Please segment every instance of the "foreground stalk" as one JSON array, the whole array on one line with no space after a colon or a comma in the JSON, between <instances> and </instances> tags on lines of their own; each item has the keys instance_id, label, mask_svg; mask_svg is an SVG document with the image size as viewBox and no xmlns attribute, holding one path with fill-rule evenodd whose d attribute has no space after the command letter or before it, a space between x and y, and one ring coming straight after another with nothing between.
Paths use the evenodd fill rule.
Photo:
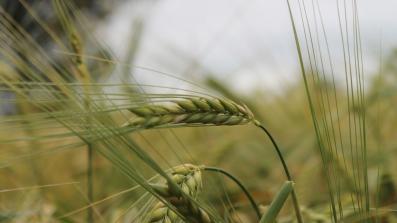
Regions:
<instances>
[{"instance_id":1,"label":"foreground stalk","mask_svg":"<svg viewBox=\"0 0 397 223\"><path fill-rule=\"evenodd\" d=\"M281 152L275 140L267 129L262 125L258 122L254 124L264 131L267 136L268 136L274 147L281 162L286 176L288 181L293 181L287 165ZM298 223L303 223L302 215L301 214L297 197L295 191L295 189L294 188L291 192L292 200L296 215Z\"/></svg>"},{"instance_id":2,"label":"foreground stalk","mask_svg":"<svg viewBox=\"0 0 397 223\"><path fill-rule=\"evenodd\" d=\"M261 214L259 208L254 200L252 196L249 192L241 182L241 181L237 179L237 178L226 171L222 169L215 167L208 167L206 166L202 169L206 171L211 171L220 173L224 175L233 181L238 185L245 195L249 201L255 212L259 220L261 219Z\"/></svg>"}]
</instances>

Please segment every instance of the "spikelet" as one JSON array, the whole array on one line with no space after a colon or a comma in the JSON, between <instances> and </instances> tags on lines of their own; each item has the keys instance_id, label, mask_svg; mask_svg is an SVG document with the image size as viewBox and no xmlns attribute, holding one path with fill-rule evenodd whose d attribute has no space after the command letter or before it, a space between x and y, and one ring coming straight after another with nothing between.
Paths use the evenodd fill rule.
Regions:
<instances>
[{"instance_id":1,"label":"spikelet","mask_svg":"<svg viewBox=\"0 0 397 223\"><path fill-rule=\"evenodd\" d=\"M129 109L136 116L126 123L124 126L141 128L154 128L178 126L222 125L239 125L251 122L257 123L251 112L247 107L239 105L233 102L221 99L209 98L190 98L186 99L173 101L166 105L150 105L142 107L138 107Z\"/></svg>"},{"instance_id":2,"label":"spikelet","mask_svg":"<svg viewBox=\"0 0 397 223\"><path fill-rule=\"evenodd\" d=\"M178 212L184 216L189 222L202 223L211 223L211 220L206 212L194 204L188 199L184 198L176 192L173 192L168 185L158 185L152 184L152 188L159 194L169 201L173 205L177 208ZM190 164L185 164L172 168L172 179L181 189L185 193L191 196L192 198L196 198L202 189L202 180L200 167ZM177 223L184 222L177 214L160 201L153 206L152 210L147 217L147 223Z\"/></svg>"}]
</instances>

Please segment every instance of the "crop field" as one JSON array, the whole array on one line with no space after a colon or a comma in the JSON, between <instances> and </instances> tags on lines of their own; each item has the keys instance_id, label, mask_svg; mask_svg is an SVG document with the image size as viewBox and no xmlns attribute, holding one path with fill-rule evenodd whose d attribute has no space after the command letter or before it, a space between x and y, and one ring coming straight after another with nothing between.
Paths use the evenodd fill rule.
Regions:
<instances>
[{"instance_id":1,"label":"crop field","mask_svg":"<svg viewBox=\"0 0 397 223\"><path fill-rule=\"evenodd\" d=\"M238 60L241 64L226 62L216 53L228 37L227 31L240 22L252 38L238 38L238 43L259 51L261 47L254 44L253 29L258 24L269 25L270 21L243 21L238 13L254 14L258 7L248 1L241 1L232 17L241 19L223 22L217 33L199 53L187 52L165 44L161 48L159 44L166 36L182 45L182 40L172 36L188 33L189 27L213 27L207 19L220 3L191 0L179 3L167 0L148 1L136 0L92 1L47 0L0 0L0 222L27 223L70 223L74 222L101 223L276 223L397 223L397 129L397 50L393 49L397 35L390 27L383 31L371 30L376 40L369 45L367 28L369 23L362 6L368 1L348 0L282 0L281 11L273 12L286 20L275 21L287 35L285 45L292 48L288 55L271 57L270 52L260 52L258 58L241 60L242 53L223 54L232 61ZM158 32L149 38L148 34L161 7L170 10L172 15L183 14L165 27L158 25ZM195 12L183 7L191 4L203 4L205 9L195 24L188 24ZM135 17L128 27L120 15L123 8ZM269 40L270 50L283 51L281 46ZM219 18L228 10L227 3L220 5ZM283 76L271 67L276 64L289 75ZM245 69L236 69L233 74L224 67L240 66ZM276 0L264 0L266 6L278 5ZM181 33L173 33L179 23L185 30ZM397 23L397 16L391 13L391 24ZM201 41L209 32L194 37ZM162 53L152 56L147 49ZM387 14L374 6L373 11ZM393 8L391 1L384 8Z\"/></svg>"}]
</instances>

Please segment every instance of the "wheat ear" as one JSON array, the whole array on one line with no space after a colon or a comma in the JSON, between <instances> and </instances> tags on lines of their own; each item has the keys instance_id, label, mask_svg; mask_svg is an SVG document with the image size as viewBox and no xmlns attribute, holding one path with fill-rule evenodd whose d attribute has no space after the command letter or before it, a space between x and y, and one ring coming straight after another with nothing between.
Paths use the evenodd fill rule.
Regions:
<instances>
[{"instance_id":1,"label":"wheat ear","mask_svg":"<svg viewBox=\"0 0 397 223\"><path fill-rule=\"evenodd\" d=\"M200 223L210 223L212 222L208 214L188 199L173 191L171 189L167 184L162 185L156 184L152 184L153 189L162 196L176 208L180 214L184 216L189 222ZM202 189L202 184L201 167L190 164L185 164L172 168L172 179L181 189L186 194L187 194L193 198L197 198ZM147 223L170 223L183 222L181 218L176 213L161 202L157 202L153 207L147 218Z\"/></svg>"},{"instance_id":2,"label":"wheat ear","mask_svg":"<svg viewBox=\"0 0 397 223\"><path fill-rule=\"evenodd\" d=\"M245 124L251 122L256 122L250 110L246 107L230 101L222 99L210 98L191 98L172 101L167 104L159 105L148 105L143 107L139 107L128 109L137 116L133 118L124 125L125 126L140 128L156 128L178 126L190 126L213 125L236 125Z\"/></svg>"}]
</instances>

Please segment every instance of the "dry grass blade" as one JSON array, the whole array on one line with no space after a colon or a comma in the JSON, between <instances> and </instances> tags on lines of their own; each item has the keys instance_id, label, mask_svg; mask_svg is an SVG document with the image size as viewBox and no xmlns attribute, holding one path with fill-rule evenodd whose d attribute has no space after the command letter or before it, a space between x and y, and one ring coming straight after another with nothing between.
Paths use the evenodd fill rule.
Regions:
<instances>
[{"instance_id":1,"label":"dry grass blade","mask_svg":"<svg viewBox=\"0 0 397 223\"><path fill-rule=\"evenodd\" d=\"M154 128L178 126L190 126L213 125L239 125L251 122L257 122L254 118L251 111L245 106L241 106L236 103L222 99L210 98L190 98L167 102L167 104L155 105L149 105L142 107L138 107L129 109L136 117L133 118L124 125L125 126L140 128Z\"/></svg>"},{"instance_id":2,"label":"dry grass blade","mask_svg":"<svg viewBox=\"0 0 397 223\"><path fill-rule=\"evenodd\" d=\"M179 213L183 215L189 222L202 223L210 223L212 222L208 214L202 209L198 207L192 202L189 199L185 198L178 193L174 191L167 185L162 185L152 184L153 189L157 192L173 205L175 206ZM202 188L202 182L201 167L189 164L183 164L172 169L172 179L181 189L186 194L196 199ZM162 202L158 202L153 206L152 210L147 217L147 222L152 223L170 223L183 222L181 218L179 218L175 212L170 209Z\"/></svg>"}]
</instances>

